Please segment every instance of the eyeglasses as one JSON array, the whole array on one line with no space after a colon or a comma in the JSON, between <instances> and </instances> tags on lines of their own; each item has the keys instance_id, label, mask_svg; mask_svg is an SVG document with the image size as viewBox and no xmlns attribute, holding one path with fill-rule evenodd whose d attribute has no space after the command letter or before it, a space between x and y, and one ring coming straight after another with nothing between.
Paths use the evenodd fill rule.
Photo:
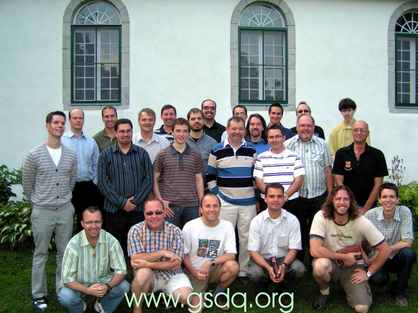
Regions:
<instances>
[{"instance_id":1,"label":"eyeglasses","mask_svg":"<svg viewBox=\"0 0 418 313\"><path fill-rule=\"evenodd\" d=\"M102 223L102 221L88 221L86 222L82 222L86 225L90 225L88 226L93 225L101 225Z\"/></svg>"},{"instance_id":2,"label":"eyeglasses","mask_svg":"<svg viewBox=\"0 0 418 313\"><path fill-rule=\"evenodd\" d=\"M158 216L163 214L165 212L161 211L148 211L150 212L146 212L145 215L149 216L156 215Z\"/></svg>"},{"instance_id":3,"label":"eyeglasses","mask_svg":"<svg viewBox=\"0 0 418 313\"><path fill-rule=\"evenodd\" d=\"M304 110L298 110L297 113L310 113L310 111L306 109Z\"/></svg>"}]
</instances>

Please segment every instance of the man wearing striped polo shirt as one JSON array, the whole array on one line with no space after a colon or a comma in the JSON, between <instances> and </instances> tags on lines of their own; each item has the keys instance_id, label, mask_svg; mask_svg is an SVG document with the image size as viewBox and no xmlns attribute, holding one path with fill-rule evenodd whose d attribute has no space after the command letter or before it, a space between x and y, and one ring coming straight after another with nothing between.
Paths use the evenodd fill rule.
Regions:
<instances>
[{"instance_id":1,"label":"man wearing striped polo shirt","mask_svg":"<svg viewBox=\"0 0 418 313\"><path fill-rule=\"evenodd\" d=\"M302 241L303 249L307 248L309 231L314 215L321 207L326 198L327 194L332 190L333 182L331 171L331 156L325 141L321 138L314 136L314 121L311 115L303 114L298 116L297 121L297 135L285 141L285 147L290 150L295 152L301 157L305 170L304 182L299 192L301 202L300 204L304 209L303 213L304 224L301 220Z\"/></svg>"},{"instance_id":2,"label":"man wearing striped polo shirt","mask_svg":"<svg viewBox=\"0 0 418 313\"><path fill-rule=\"evenodd\" d=\"M247 277L249 257L247 248L249 227L252 219L256 214L256 204L254 184L252 175L256 152L254 148L248 146L244 139L245 131L244 120L239 117L233 117L228 120L227 127L227 132L228 136L226 140L214 147L209 157L207 181L209 190L217 194L221 201L221 219L230 221L233 225L238 227L239 245L239 260L240 270L239 277Z\"/></svg>"},{"instance_id":3,"label":"man wearing striped polo shirt","mask_svg":"<svg viewBox=\"0 0 418 313\"><path fill-rule=\"evenodd\" d=\"M303 184L305 172L301 159L296 153L285 148L284 144L285 138L279 126L276 123L267 129L267 136L268 142L272 148L262 153L257 157L254 170L254 176L256 180L256 186L264 195L266 184L274 183L280 183L284 188L285 203L284 208L293 214L298 217L299 222L301 222L299 217L301 209L298 205L299 201L299 190Z\"/></svg>"}]
</instances>

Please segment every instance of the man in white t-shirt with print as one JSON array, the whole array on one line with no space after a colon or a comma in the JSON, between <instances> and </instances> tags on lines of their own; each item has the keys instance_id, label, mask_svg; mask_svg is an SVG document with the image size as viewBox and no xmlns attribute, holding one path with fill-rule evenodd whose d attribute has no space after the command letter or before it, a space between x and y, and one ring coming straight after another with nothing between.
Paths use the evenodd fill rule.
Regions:
<instances>
[{"instance_id":1,"label":"man in white t-shirt with print","mask_svg":"<svg viewBox=\"0 0 418 313\"><path fill-rule=\"evenodd\" d=\"M197 218L186 223L183 229L184 245L184 265L187 273L192 283L194 291L201 292L207 288L208 283L218 283L215 293L223 292L235 279L239 271L239 265L235 260L236 250L235 233L232 224L228 221L219 219L221 206L219 199L214 193L208 193L202 198L201 205L201 217Z\"/></svg>"}]
</instances>

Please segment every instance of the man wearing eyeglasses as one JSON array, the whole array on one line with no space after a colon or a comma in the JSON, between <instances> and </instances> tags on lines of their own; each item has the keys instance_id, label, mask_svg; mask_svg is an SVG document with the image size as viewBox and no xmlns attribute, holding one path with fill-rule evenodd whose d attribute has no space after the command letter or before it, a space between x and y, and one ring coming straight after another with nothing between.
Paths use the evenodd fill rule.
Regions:
<instances>
[{"instance_id":1,"label":"man wearing eyeglasses","mask_svg":"<svg viewBox=\"0 0 418 313\"><path fill-rule=\"evenodd\" d=\"M126 293L130 290L130 285L124 279L126 272L126 265L123 252L118 240L109 233L101 229L102 227L102 215L100 211L97 207L88 207L83 211L81 223L83 230L74 236L69 242L65 250L62 266L62 282L63 286L58 293L58 301L71 313L80 313L85 311L87 307L87 303L93 305L95 312L104 312L109 313L114 312Z\"/></svg>"},{"instance_id":2,"label":"man wearing eyeglasses","mask_svg":"<svg viewBox=\"0 0 418 313\"><path fill-rule=\"evenodd\" d=\"M367 144L367 140L369 133L368 124L364 121L354 121L352 134L353 136L353 143L347 146L337 150L332 171L335 176L336 185L346 185L353 191L356 201L360 207L360 210L364 213L375 206L380 185L383 183L383 177L388 175L387 166L383 152Z\"/></svg>"},{"instance_id":3,"label":"man wearing eyeglasses","mask_svg":"<svg viewBox=\"0 0 418 313\"><path fill-rule=\"evenodd\" d=\"M162 291L170 295L175 299L179 299L183 304L198 305L199 301L198 297L191 297L192 286L188 278L183 272L181 267L184 251L184 242L181 230L176 226L166 221L164 212L163 203L159 200L154 199L145 201L144 208L145 221L134 225L130 230L128 236L128 254L131 259L131 265L135 272L132 284L132 291L135 295L137 299L142 299L143 295L149 292ZM141 313L142 311L140 304L133 308L133 313Z\"/></svg>"},{"instance_id":4,"label":"man wearing eyeglasses","mask_svg":"<svg viewBox=\"0 0 418 313\"><path fill-rule=\"evenodd\" d=\"M223 132L227 129L222 125L220 124L215 121L216 109L217 104L214 100L210 99L206 99L202 101L201 105L201 109L203 113L204 121L204 130L205 134L211 137L217 141L218 143L219 141L220 143Z\"/></svg>"},{"instance_id":5,"label":"man wearing eyeglasses","mask_svg":"<svg viewBox=\"0 0 418 313\"><path fill-rule=\"evenodd\" d=\"M303 114L306 114L311 115L311 109L309 105L304 101L302 101L304 100L300 101L296 108L296 117L298 117ZM314 128L314 135L319 137L325 140L325 136L324 131L321 126L315 125ZM291 131L296 134L297 132L296 126L292 128L291 127Z\"/></svg>"}]
</instances>

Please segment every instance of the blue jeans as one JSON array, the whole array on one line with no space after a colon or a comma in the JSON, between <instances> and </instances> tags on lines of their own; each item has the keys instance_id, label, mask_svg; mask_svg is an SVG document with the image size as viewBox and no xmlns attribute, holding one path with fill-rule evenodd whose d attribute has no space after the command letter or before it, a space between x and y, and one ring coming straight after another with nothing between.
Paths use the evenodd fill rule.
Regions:
<instances>
[{"instance_id":1,"label":"blue jeans","mask_svg":"<svg viewBox=\"0 0 418 313\"><path fill-rule=\"evenodd\" d=\"M67 309L69 313L83 313L83 294L70 288L64 287L59 290L58 296L58 300L62 306L63 306ZM100 301L105 313L110 313L114 312L119 304L122 300L125 293L129 292L130 286L128 282L124 280L118 285L112 288Z\"/></svg>"},{"instance_id":2,"label":"blue jeans","mask_svg":"<svg viewBox=\"0 0 418 313\"><path fill-rule=\"evenodd\" d=\"M395 295L406 296L408 286L408 282L410 275L412 267L416 260L416 255L415 251L411 248L402 248L392 259L388 259L381 269L372 276L370 282L377 285L386 285L389 280L389 273L397 273L397 279L393 285L393 290L392 290Z\"/></svg>"},{"instance_id":3,"label":"blue jeans","mask_svg":"<svg viewBox=\"0 0 418 313\"><path fill-rule=\"evenodd\" d=\"M174 213L174 217L170 217L166 218L167 221L177 226L181 229L182 229L185 224L189 221L198 217L199 217L199 207L192 207L184 208L174 207L170 207Z\"/></svg>"}]
</instances>

